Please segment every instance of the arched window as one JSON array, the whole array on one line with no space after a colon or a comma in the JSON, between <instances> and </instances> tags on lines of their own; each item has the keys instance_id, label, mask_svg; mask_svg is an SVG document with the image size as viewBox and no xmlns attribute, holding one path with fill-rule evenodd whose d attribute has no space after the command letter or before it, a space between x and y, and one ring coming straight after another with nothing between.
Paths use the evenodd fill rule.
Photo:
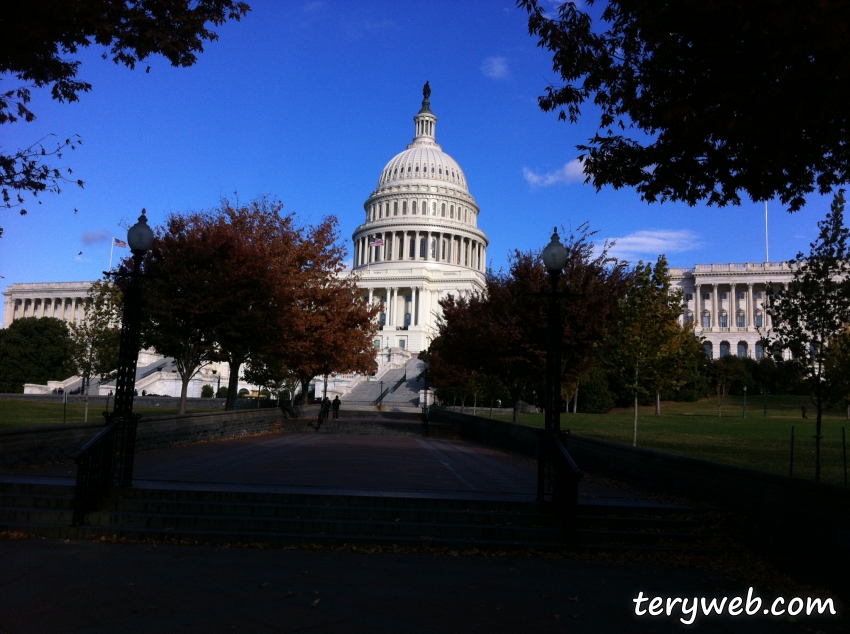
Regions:
<instances>
[{"instance_id":1,"label":"arched window","mask_svg":"<svg viewBox=\"0 0 850 634\"><path fill-rule=\"evenodd\" d=\"M719 322L719 327L724 328L725 328L729 327L728 320L728 314L725 312L721 312Z\"/></svg>"},{"instance_id":2,"label":"arched window","mask_svg":"<svg viewBox=\"0 0 850 634\"><path fill-rule=\"evenodd\" d=\"M427 258L426 257L426 240L424 237L420 239L420 250L419 257L423 259Z\"/></svg>"},{"instance_id":3,"label":"arched window","mask_svg":"<svg viewBox=\"0 0 850 634\"><path fill-rule=\"evenodd\" d=\"M702 327L705 328L710 328L711 326L711 317L709 312L705 311L702 315Z\"/></svg>"},{"instance_id":4,"label":"arched window","mask_svg":"<svg viewBox=\"0 0 850 634\"><path fill-rule=\"evenodd\" d=\"M694 314L691 312L686 310L684 313L684 319L686 323L693 323L694 321Z\"/></svg>"},{"instance_id":5,"label":"arched window","mask_svg":"<svg viewBox=\"0 0 850 634\"><path fill-rule=\"evenodd\" d=\"M444 203L442 203L441 208L441 213L442 217L446 217L446 204Z\"/></svg>"},{"instance_id":6,"label":"arched window","mask_svg":"<svg viewBox=\"0 0 850 634\"><path fill-rule=\"evenodd\" d=\"M402 215L407 215L407 201L403 201L402 204Z\"/></svg>"},{"instance_id":7,"label":"arched window","mask_svg":"<svg viewBox=\"0 0 850 634\"><path fill-rule=\"evenodd\" d=\"M415 172L418 173L419 171L419 166L417 165L415 169Z\"/></svg>"},{"instance_id":8,"label":"arched window","mask_svg":"<svg viewBox=\"0 0 850 634\"><path fill-rule=\"evenodd\" d=\"M748 355L748 347L746 342L742 341L737 344L737 356L740 358L746 358Z\"/></svg>"},{"instance_id":9,"label":"arched window","mask_svg":"<svg viewBox=\"0 0 850 634\"><path fill-rule=\"evenodd\" d=\"M432 211L431 215L434 216L436 216L436 202L432 203Z\"/></svg>"},{"instance_id":10,"label":"arched window","mask_svg":"<svg viewBox=\"0 0 850 634\"><path fill-rule=\"evenodd\" d=\"M450 208L450 218L454 219L454 205L451 205Z\"/></svg>"},{"instance_id":11,"label":"arched window","mask_svg":"<svg viewBox=\"0 0 850 634\"><path fill-rule=\"evenodd\" d=\"M755 327L759 328L763 327L763 315L761 311L755 313L754 318Z\"/></svg>"},{"instance_id":12,"label":"arched window","mask_svg":"<svg viewBox=\"0 0 850 634\"><path fill-rule=\"evenodd\" d=\"M398 201L394 202L394 215L398 215Z\"/></svg>"},{"instance_id":13,"label":"arched window","mask_svg":"<svg viewBox=\"0 0 850 634\"><path fill-rule=\"evenodd\" d=\"M711 342L705 342L703 347L708 358L713 358L713 347Z\"/></svg>"},{"instance_id":14,"label":"arched window","mask_svg":"<svg viewBox=\"0 0 850 634\"><path fill-rule=\"evenodd\" d=\"M755 346L755 357L758 361L759 360L763 359L764 355L764 348L762 344L760 343L756 343Z\"/></svg>"},{"instance_id":15,"label":"arched window","mask_svg":"<svg viewBox=\"0 0 850 634\"><path fill-rule=\"evenodd\" d=\"M386 314L387 313L383 312L381 313L380 314L380 323L382 327L386 326Z\"/></svg>"},{"instance_id":16,"label":"arched window","mask_svg":"<svg viewBox=\"0 0 850 634\"><path fill-rule=\"evenodd\" d=\"M730 354L730 346L729 342L724 341L720 343L720 359L724 358Z\"/></svg>"},{"instance_id":17,"label":"arched window","mask_svg":"<svg viewBox=\"0 0 850 634\"><path fill-rule=\"evenodd\" d=\"M415 238L411 236L409 243L409 258L414 260L415 256Z\"/></svg>"},{"instance_id":18,"label":"arched window","mask_svg":"<svg viewBox=\"0 0 850 634\"><path fill-rule=\"evenodd\" d=\"M414 200L411 205L411 213L415 215L416 213L417 215L417 202Z\"/></svg>"},{"instance_id":19,"label":"arched window","mask_svg":"<svg viewBox=\"0 0 850 634\"><path fill-rule=\"evenodd\" d=\"M736 316L736 327L741 328L745 327L745 313L741 311L740 310Z\"/></svg>"}]
</instances>

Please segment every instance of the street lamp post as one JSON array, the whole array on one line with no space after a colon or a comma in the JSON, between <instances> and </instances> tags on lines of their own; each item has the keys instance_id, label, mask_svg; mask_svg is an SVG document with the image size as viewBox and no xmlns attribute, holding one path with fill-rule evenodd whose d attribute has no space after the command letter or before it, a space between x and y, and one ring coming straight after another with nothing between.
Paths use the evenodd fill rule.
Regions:
<instances>
[{"instance_id":1,"label":"street lamp post","mask_svg":"<svg viewBox=\"0 0 850 634\"><path fill-rule=\"evenodd\" d=\"M747 387L746 384L743 388L744 394L744 400L743 417L747 419Z\"/></svg>"},{"instance_id":2,"label":"street lamp post","mask_svg":"<svg viewBox=\"0 0 850 634\"><path fill-rule=\"evenodd\" d=\"M152 246L154 235L147 223L144 209L137 223L129 229L127 241L133 255L133 268L131 272L123 271L117 274L129 277L129 283L125 290L115 395L113 410L107 417L107 424L118 422L114 471L116 486L130 486L132 481L135 435L138 416L133 413L136 373L140 341L141 303L141 263L145 254Z\"/></svg>"},{"instance_id":3,"label":"street lamp post","mask_svg":"<svg viewBox=\"0 0 850 634\"><path fill-rule=\"evenodd\" d=\"M568 252L561 243L556 228L550 242L543 250L542 258L550 279L551 287L548 321L548 335L546 361L546 393L544 398L545 416L545 425L538 460L538 501L543 501L545 493L546 466L551 467L549 454L552 450L554 437L560 430L560 372L562 328L561 322L560 295L558 285L563 269L567 262Z\"/></svg>"},{"instance_id":4,"label":"street lamp post","mask_svg":"<svg viewBox=\"0 0 850 634\"><path fill-rule=\"evenodd\" d=\"M430 403L429 400L428 384L427 383L430 364L429 360L424 360L424 370L423 375L424 389L422 411L422 417L426 438L428 434L429 410Z\"/></svg>"},{"instance_id":5,"label":"street lamp post","mask_svg":"<svg viewBox=\"0 0 850 634\"><path fill-rule=\"evenodd\" d=\"M139 221L128 230L127 242L133 255L133 270L127 271L123 266L118 272L106 274L129 279L124 288L124 300L115 393L112 412L104 412L107 426L72 457L77 465L73 520L75 526L85 522L86 513L100 508L101 501L113 487L129 487L132 483L136 429L139 417L133 413L136 372L140 341L141 309L141 263L144 255L152 246L154 236L143 211Z\"/></svg>"}]
</instances>

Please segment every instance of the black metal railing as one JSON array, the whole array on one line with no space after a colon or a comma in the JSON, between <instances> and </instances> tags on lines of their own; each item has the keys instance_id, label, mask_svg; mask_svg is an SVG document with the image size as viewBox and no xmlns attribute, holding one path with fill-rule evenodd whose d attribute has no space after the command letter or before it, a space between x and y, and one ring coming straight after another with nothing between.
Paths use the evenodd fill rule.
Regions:
<instances>
[{"instance_id":1,"label":"black metal railing","mask_svg":"<svg viewBox=\"0 0 850 634\"><path fill-rule=\"evenodd\" d=\"M569 453L562 440L570 432L566 431L552 437L551 457L552 463L552 499L554 512L563 519L568 529L575 530L578 516L578 485L583 476L582 472Z\"/></svg>"},{"instance_id":2,"label":"black metal railing","mask_svg":"<svg viewBox=\"0 0 850 634\"><path fill-rule=\"evenodd\" d=\"M99 509L103 499L109 495L113 487L127 487L131 485L132 479L135 437L139 415L131 414L114 420L71 457L77 465L73 520L74 526L83 523L86 513Z\"/></svg>"},{"instance_id":3,"label":"black metal railing","mask_svg":"<svg viewBox=\"0 0 850 634\"><path fill-rule=\"evenodd\" d=\"M406 382L407 378L406 371L405 374L394 384L390 390L390 393L395 393L395 392L402 384Z\"/></svg>"},{"instance_id":4,"label":"black metal railing","mask_svg":"<svg viewBox=\"0 0 850 634\"><path fill-rule=\"evenodd\" d=\"M389 387L388 387L381 392L379 396L375 399L374 404L375 406L379 406L381 405L383 400L390 392L391 388Z\"/></svg>"}]
</instances>

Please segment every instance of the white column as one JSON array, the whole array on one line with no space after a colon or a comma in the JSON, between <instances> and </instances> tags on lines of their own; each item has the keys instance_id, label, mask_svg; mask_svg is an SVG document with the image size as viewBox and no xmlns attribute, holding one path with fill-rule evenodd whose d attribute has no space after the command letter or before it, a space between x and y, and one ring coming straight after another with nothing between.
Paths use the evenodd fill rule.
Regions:
<instances>
[{"instance_id":1,"label":"white column","mask_svg":"<svg viewBox=\"0 0 850 634\"><path fill-rule=\"evenodd\" d=\"M755 306L753 298L753 283L747 283L746 309L746 325L748 329L754 328L754 318Z\"/></svg>"},{"instance_id":2,"label":"white column","mask_svg":"<svg viewBox=\"0 0 850 634\"><path fill-rule=\"evenodd\" d=\"M420 322L419 317L421 300L420 291L419 287L415 287L417 288L412 289L413 293L413 304L414 304L412 308L413 312L413 325L419 326Z\"/></svg>"},{"instance_id":3,"label":"white column","mask_svg":"<svg viewBox=\"0 0 850 634\"><path fill-rule=\"evenodd\" d=\"M719 284L714 283L716 284L712 284L712 300L711 323L713 327L719 327L718 299L718 294Z\"/></svg>"}]
</instances>

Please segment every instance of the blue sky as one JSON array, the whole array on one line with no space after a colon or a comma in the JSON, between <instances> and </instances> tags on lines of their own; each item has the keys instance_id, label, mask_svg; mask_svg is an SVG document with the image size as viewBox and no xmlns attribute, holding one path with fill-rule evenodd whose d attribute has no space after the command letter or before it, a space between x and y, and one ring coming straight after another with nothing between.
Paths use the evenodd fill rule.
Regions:
<instances>
[{"instance_id":1,"label":"blue sky","mask_svg":"<svg viewBox=\"0 0 850 634\"><path fill-rule=\"evenodd\" d=\"M81 136L84 145L58 162L87 183L82 190L68 184L60 195L44 194L25 217L3 209L0 245L0 283L93 280L109 265L110 236L123 237L144 206L152 224L161 224L169 212L208 209L235 192L245 201L264 193L279 199L308 224L330 214L339 218L341 237L350 246L351 231L364 219L363 205L385 164L410 142L425 80L430 80L438 143L461 164L481 211L479 225L491 240L487 259L497 268L505 264L509 250L544 247L555 224L575 227L587 220L599 239L619 239L618 255L630 260L653 259L665 251L671 266L765 260L763 204L724 208L642 203L633 190L594 190L575 168L576 147L594 134L595 117L571 126L538 109L536 98L552 81L551 60L528 34L525 16L513 3L490 0L458 2L320 1L290 2L251 0L252 12L239 23L227 23L192 68L173 69L161 58L152 58L133 71L100 59L100 48L83 51L80 77L94 86L73 105L51 102L46 91L37 92L31 105L38 118L34 123L2 126L2 148L23 147L48 134ZM788 259L809 246L830 201L813 195L804 211L789 216L776 202L770 205L770 260Z\"/></svg>"}]
</instances>

